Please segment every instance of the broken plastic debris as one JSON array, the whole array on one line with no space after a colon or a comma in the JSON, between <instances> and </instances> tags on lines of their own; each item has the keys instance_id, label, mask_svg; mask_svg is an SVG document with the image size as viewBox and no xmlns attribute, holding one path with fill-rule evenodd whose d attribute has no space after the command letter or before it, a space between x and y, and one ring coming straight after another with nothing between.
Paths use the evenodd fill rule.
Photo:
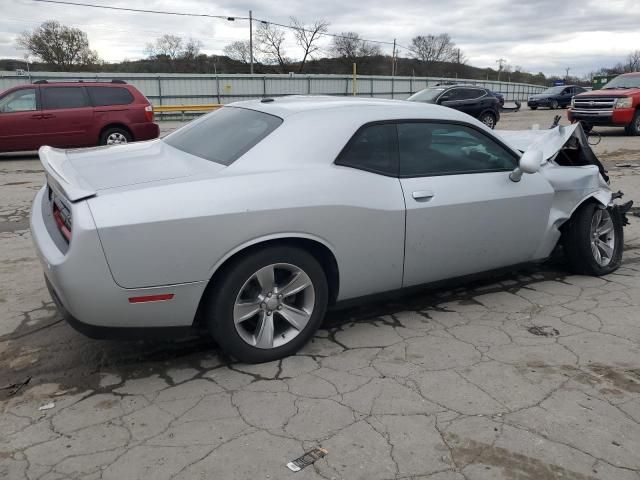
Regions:
<instances>
[{"instance_id":1,"label":"broken plastic debris","mask_svg":"<svg viewBox=\"0 0 640 480\"><path fill-rule=\"evenodd\" d=\"M287 462L287 466L292 472L297 472L314 463L328 454L327 450L323 448L315 448L305 453L303 456L302 456L288 463Z\"/></svg>"},{"instance_id":2,"label":"broken plastic debris","mask_svg":"<svg viewBox=\"0 0 640 480\"><path fill-rule=\"evenodd\" d=\"M47 410L51 409L55 407L55 403L54 402L50 402L39 407L38 410L41 411Z\"/></svg>"}]
</instances>

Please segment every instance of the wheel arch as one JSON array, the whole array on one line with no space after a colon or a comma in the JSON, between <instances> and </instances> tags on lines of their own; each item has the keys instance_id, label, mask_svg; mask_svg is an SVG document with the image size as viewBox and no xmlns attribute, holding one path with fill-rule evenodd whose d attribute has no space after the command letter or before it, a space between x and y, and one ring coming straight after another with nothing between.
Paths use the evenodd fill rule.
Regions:
<instances>
[{"instance_id":1,"label":"wheel arch","mask_svg":"<svg viewBox=\"0 0 640 480\"><path fill-rule=\"evenodd\" d=\"M340 274L334 250L327 241L316 236L299 233L283 233L257 238L244 243L225 254L211 269L207 285L201 297L193 324L194 327L201 327L204 319L201 314L204 300L218 280L224 276L225 270L232 267L234 262L245 255L265 247L279 245L287 245L303 249L313 255L320 264L326 274L329 290L329 305L335 304L338 296L340 284Z\"/></svg>"}]
</instances>

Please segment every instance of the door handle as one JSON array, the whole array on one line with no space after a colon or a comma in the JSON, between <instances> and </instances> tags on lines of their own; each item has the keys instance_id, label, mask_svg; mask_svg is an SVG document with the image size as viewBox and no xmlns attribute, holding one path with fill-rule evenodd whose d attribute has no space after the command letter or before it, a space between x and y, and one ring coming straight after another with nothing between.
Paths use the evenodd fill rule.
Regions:
<instances>
[{"instance_id":1,"label":"door handle","mask_svg":"<svg viewBox=\"0 0 640 480\"><path fill-rule=\"evenodd\" d=\"M35 114L30 117L32 119L43 119L43 115L41 114Z\"/></svg>"},{"instance_id":2,"label":"door handle","mask_svg":"<svg viewBox=\"0 0 640 480\"><path fill-rule=\"evenodd\" d=\"M425 202L430 200L434 197L434 193L432 191L428 190L424 190L420 191L415 191L411 194L415 201L421 202Z\"/></svg>"},{"instance_id":3,"label":"door handle","mask_svg":"<svg viewBox=\"0 0 640 480\"><path fill-rule=\"evenodd\" d=\"M43 119L47 119L53 118L57 117L53 114L44 114L41 116Z\"/></svg>"}]
</instances>

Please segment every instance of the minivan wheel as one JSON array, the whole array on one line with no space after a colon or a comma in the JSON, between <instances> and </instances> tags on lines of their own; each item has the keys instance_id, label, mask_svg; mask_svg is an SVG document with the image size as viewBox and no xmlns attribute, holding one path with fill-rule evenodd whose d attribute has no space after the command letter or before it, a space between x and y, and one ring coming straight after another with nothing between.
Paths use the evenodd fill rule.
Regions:
<instances>
[{"instance_id":1,"label":"minivan wheel","mask_svg":"<svg viewBox=\"0 0 640 480\"><path fill-rule=\"evenodd\" d=\"M126 130L122 128L116 127L106 129L101 135L100 138L100 145L117 145L124 144L128 143L132 141L132 137L130 133Z\"/></svg>"},{"instance_id":2,"label":"minivan wheel","mask_svg":"<svg viewBox=\"0 0 640 480\"><path fill-rule=\"evenodd\" d=\"M274 246L245 255L224 269L220 283L215 286L205 306L204 313L209 330L222 349L242 362L255 363L271 361L291 355L304 346L318 328L325 314L328 301L328 285L324 269L310 253L294 247Z\"/></svg>"},{"instance_id":3,"label":"minivan wheel","mask_svg":"<svg viewBox=\"0 0 640 480\"><path fill-rule=\"evenodd\" d=\"M620 265L622 260L623 242L623 228L620 215L615 208L605 208L594 202L587 202L577 210L567 224L563 237L563 245L571 270L578 274L582 274L599 276L614 272Z\"/></svg>"},{"instance_id":4,"label":"minivan wheel","mask_svg":"<svg viewBox=\"0 0 640 480\"><path fill-rule=\"evenodd\" d=\"M488 127L492 129L494 129L496 124L496 118L494 114L489 112L484 112L481 116L479 120L483 123Z\"/></svg>"},{"instance_id":5,"label":"minivan wheel","mask_svg":"<svg viewBox=\"0 0 640 480\"><path fill-rule=\"evenodd\" d=\"M550 104L550 109L554 110L558 108L558 101L556 100L552 100Z\"/></svg>"}]
</instances>

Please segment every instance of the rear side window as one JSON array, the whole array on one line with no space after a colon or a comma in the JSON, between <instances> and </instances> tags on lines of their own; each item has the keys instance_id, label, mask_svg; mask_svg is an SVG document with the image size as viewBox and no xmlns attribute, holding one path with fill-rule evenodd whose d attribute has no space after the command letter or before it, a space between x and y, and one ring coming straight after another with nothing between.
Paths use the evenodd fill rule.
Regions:
<instances>
[{"instance_id":1,"label":"rear side window","mask_svg":"<svg viewBox=\"0 0 640 480\"><path fill-rule=\"evenodd\" d=\"M181 128L164 138L165 142L173 147L193 155L224 165L229 165L257 144L277 128L282 122L281 118L257 111L234 107L224 107L195 121Z\"/></svg>"},{"instance_id":2,"label":"rear side window","mask_svg":"<svg viewBox=\"0 0 640 480\"><path fill-rule=\"evenodd\" d=\"M396 124L374 124L363 127L354 135L339 156L335 163L341 165L382 174L395 176L398 174L396 132Z\"/></svg>"},{"instance_id":3,"label":"rear side window","mask_svg":"<svg viewBox=\"0 0 640 480\"><path fill-rule=\"evenodd\" d=\"M87 87L87 89L93 105L96 106L123 105L131 104L134 100L133 95L126 88L120 87L107 87L96 86L92 87Z\"/></svg>"},{"instance_id":4,"label":"rear side window","mask_svg":"<svg viewBox=\"0 0 640 480\"><path fill-rule=\"evenodd\" d=\"M45 88L41 88L42 107L44 110L80 108L89 106L88 100L84 91L83 87L47 87Z\"/></svg>"}]
</instances>

